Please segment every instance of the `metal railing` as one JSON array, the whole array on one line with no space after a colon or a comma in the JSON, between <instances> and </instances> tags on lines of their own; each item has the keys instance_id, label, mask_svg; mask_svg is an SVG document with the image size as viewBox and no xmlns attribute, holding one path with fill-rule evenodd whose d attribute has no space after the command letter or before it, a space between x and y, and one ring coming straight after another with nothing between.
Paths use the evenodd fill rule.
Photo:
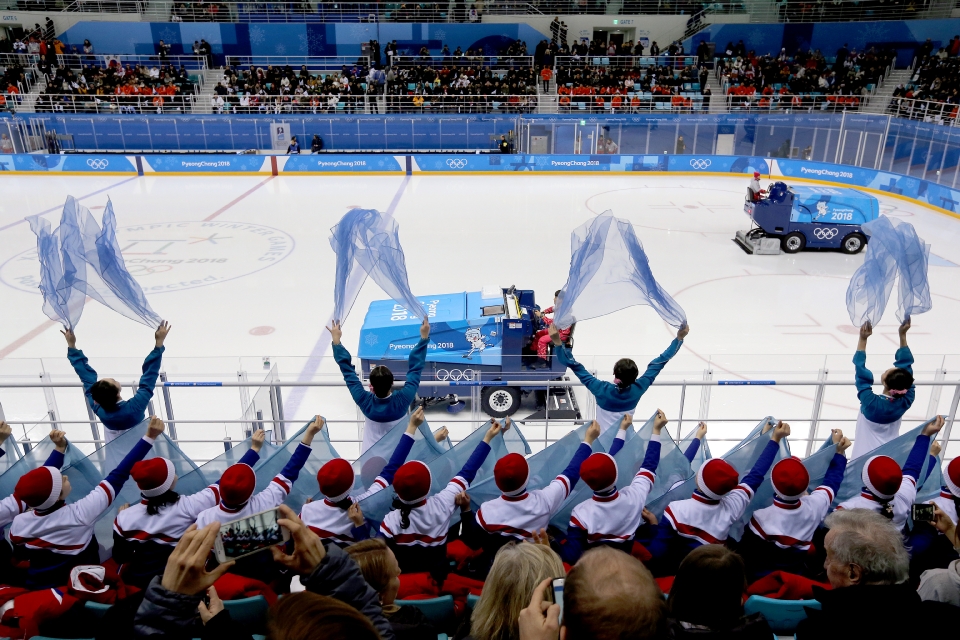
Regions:
<instances>
[{"instance_id":1,"label":"metal railing","mask_svg":"<svg viewBox=\"0 0 960 640\"><path fill-rule=\"evenodd\" d=\"M258 67L260 68L289 66L297 71L304 66L314 75L319 71L335 70L339 72L344 66L349 67L360 66L370 68L370 57L366 55L352 56L242 56L227 55L225 61L227 66L234 69Z\"/></svg>"},{"instance_id":2,"label":"metal railing","mask_svg":"<svg viewBox=\"0 0 960 640\"><path fill-rule=\"evenodd\" d=\"M693 66L697 66L697 55L684 55L672 56L664 54L656 56L643 56L625 55L613 56L588 54L584 56L557 56L555 60L555 68L582 68L586 67L601 68L633 69L640 70L658 67L680 68ZM703 60L703 64L712 69L714 64L713 59Z\"/></svg>"},{"instance_id":3,"label":"metal railing","mask_svg":"<svg viewBox=\"0 0 960 640\"><path fill-rule=\"evenodd\" d=\"M178 69L182 67L191 70L203 70L207 68L206 60L203 56L183 55L171 55L162 61L158 55L114 54L62 54L57 56L58 66L74 69L80 69L90 66L105 68L114 63L119 64L124 67L137 65L147 67L172 66ZM36 67L42 60L41 56L30 54L14 54L0 54L0 65L18 64L24 67Z\"/></svg>"},{"instance_id":4,"label":"metal railing","mask_svg":"<svg viewBox=\"0 0 960 640\"><path fill-rule=\"evenodd\" d=\"M781 22L838 22L906 20L948 18L952 16L953 4L933 0L921 0L892 2L876 0L844 0L840 2L811 2L804 0L785 0L781 2L755 3L750 10L750 21L754 23Z\"/></svg>"},{"instance_id":5,"label":"metal railing","mask_svg":"<svg viewBox=\"0 0 960 640\"><path fill-rule=\"evenodd\" d=\"M168 435L181 446L233 442L233 436L242 439L254 429L272 425L274 441L286 439L286 425L302 425L306 419L287 418L284 413L283 389L345 388L344 381L282 381L274 377L263 382L231 381L164 381L165 373L155 389L158 393L148 407L148 415L158 415L168 423ZM824 415L828 404L833 411L837 404L826 400L828 390L837 387L850 388L849 398L856 398L852 381L829 380L824 368L816 380L714 379L713 370L704 370L701 380L657 380L651 388L650 397L660 392L657 401L671 419L666 431L677 442L701 421L730 428L741 427L741 433L718 433L716 426L708 437L711 443L732 443L740 441L744 433L764 415L710 416L711 397L720 391L756 397L757 391L776 391L786 396L797 396L796 388L813 389L809 413L774 416L793 425L792 443L797 446L794 455L809 456L834 427L845 429L848 436L853 436L857 416ZM18 429L13 432L19 442L34 443L45 437L47 428L66 429L74 444L89 444L99 448L103 443L98 422L90 411L86 420L64 419L59 413L53 391L62 389L82 389L80 382L53 382L47 374L38 382L0 382L0 393L7 395L22 390L42 390L46 401L43 419L25 420L5 417L0 406L0 417ZM932 381L916 381L917 389L931 392L925 413L904 417L904 430L938 413L945 416L946 423L939 437L943 447L943 459L948 461L960 453L960 437L953 437L952 431L960 402L960 380L946 380L946 370L938 369ZM172 393L208 393L233 387L241 392L241 402L248 408L241 419L214 419L173 417ZM426 415L435 425L451 425L451 440L456 442L488 418L480 412L481 390L485 387L501 388L512 385L510 381L422 381L420 395L427 396L433 387L450 387L470 393L470 413L456 418L444 414L440 420L432 411ZM596 408L591 394L577 417L550 417L551 403L547 401L543 413L525 418L513 416L532 445L545 447L559 439L576 425L595 418ZM363 419L358 413L357 418L325 418L332 442L360 447ZM544 382L523 381L514 383L518 387L542 389L550 399L551 395L583 388L579 381L557 380ZM223 425L231 433L223 439L181 437L189 425ZM76 437L79 433L73 425L89 425L91 438ZM249 389L258 389L259 405L249 402ZM691 411L695 392L699 392L699 407ZM948 404L944 404L943 389L952 390ZM651 414L655 405L648 402L647 408ZM671 392L668 400L661 393L667 390ZM726 447L721 446L714 453L721 453Z\"/></svg>"},{"instance_id":6,"label":"metal railing","mask_svg":"<svg viewBox=\"0 0 960 640\"><path fill-rule=\"evenodd\" d=\"M746 14L745 2L666 2L662 0L624 0L617 2L606 0L486 0L474 15L470 13L472 2L466 1L461 4L450 1L409 3L371 2L208 2L203 3L181 2L165 3L128 0L77 0L65 4L60 10L70 12L99 13L138 13L152 21L237 22L462 22L479 21L483 15L564 15L575 14L651 15ZM43 10L57 10L52 3Z\"/></svg>"},{"instance_id":7,"label":"metal railing","mask_svg":"<svg viewBox=\"0 0 960 640\"><path fill-rule=\"evenodd\" d=\"M177 114L192 113L194 105L199 98L199 94L152 95L75 94L40 93L36 95L32 112L39 113L104 114ZM17 94L0 94L5 100L6 104L0 109L15 112L19 111L24 103L24 96Z\"/></svg>"},{"instance_id":8,"label":"metal railing","mask_svg":"<svg viewBox=\"0 0 960 640\"><path fill-rule=\"evenodd\" d=\"M406 56L391 56L386 61L396 68L435 67L460 68L493 68L516 69L528 69L534 66L534 56L500 55L464 55L456 56L452 55Z\"/></svg>"}]
</instances>

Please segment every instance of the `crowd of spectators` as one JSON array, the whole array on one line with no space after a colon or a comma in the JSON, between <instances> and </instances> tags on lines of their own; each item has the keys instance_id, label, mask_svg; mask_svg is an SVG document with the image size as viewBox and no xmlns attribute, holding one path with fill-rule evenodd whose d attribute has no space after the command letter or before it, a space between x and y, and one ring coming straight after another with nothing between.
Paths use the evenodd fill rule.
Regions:
<instances>
[{"instance_id":1,"label":"crowd of spectators","mask_svg":"<svg viewBox=\"0 0 960 640\"><path fill-rule=\"evenodd\" d=\"M345 66L338 71L323 73L312 73L305 65L296 70L292 66L279 67L269 66L265 67L251 66L245 69L225 68L223 81L216 86L211 100L214 113L364 113L366 79L370 69L361 65Z\"/></svg>"},{"instance_id":2,"label":"crowd of spectators","mask_svg":"<svg viewBox=\"0 0 960 640\"><path fill-rule=\"evenodd\" d=\"M820 50L798 51L791 57L784 48L777 56L758 56L751 50L747 50L742 40L735 45L730 41L722 52L718 51L716 73L725 91L730 109L754 111L787 110L858 110L869 96L871 89L881 82L896 54L895 50L878 50L874 48L859 52L841 46L832 62L828 60Z\"/></svg>"},{"instance_id":3,"label":"crowd of spectators","mask_svg":"<svg viewBox=\"0 0 960 640\"><path fill-rule=\"evenodd\" d=\"M47 87L36 99L36 112L151 113L182 113L191 111L192 99L197 88L185 67L178 69L171 65L122 65L114 59L101 66L93 62L79 69L63 66L50 68L47 75Z\"/></svg>"},{"instance_id":4,"label":"crowd of spectators","mask_svg":"<svg viewBox=\"0 0 960 640\"><path fill-rule=\"evenodd\" d=\"M213 2L205 2L201 1L195 2L174 2L171 11L171 21L178 22L218 22L229 21L231 15L229 6L223 3ZM307 5L307 3L289 3L300 5Z\"/></svg>"},{"instance_id":5,"label":"crowd of spectators","mask_svg":"<svg viewBox=\"0 0 960 640\"><path fill-rule=\"evenodd\" d=\"M888 111L897 116L921 120L956 120L960 103L960 36L955 36L944 46L935 49L929 38L917 51L913 75L908 83L898 85L894 90Z\"/></svg>"},{"instance_id":6,"label":"crowd of spectators","mask_svg":"<svg viewBox=\"0 0 960 640\"><path fill-rule=\"evenodd\" d=\"M847 22L876 19L910 20L921 17L919 13L929 8L930 0L777 0L777 10L779 18L785 22Z\"/></svg>"}]
</instances>

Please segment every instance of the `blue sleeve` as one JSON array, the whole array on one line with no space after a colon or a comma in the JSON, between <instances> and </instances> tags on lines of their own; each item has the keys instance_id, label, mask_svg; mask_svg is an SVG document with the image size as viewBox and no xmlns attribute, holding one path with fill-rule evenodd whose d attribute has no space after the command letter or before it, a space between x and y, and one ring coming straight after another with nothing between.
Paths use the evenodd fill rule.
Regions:
<instances>
[{"instance_id":1,"label":"blue sleeve","mask_svg":"<svg viewBox=\"0 0 960 640\"><path fill-rule=\"evenodd\" d=\"M415 399L421 380L421 374L426 360L426 356L429 340L421 339L410 353L408 360L408 369L405 375L405 383L403 387L397 394L403 398L405 406Z\"/></svg>"},{"instance_id":2,"label":"blue sleeve","mask_svg":"<svg viewBox=\"0 0 960 640\"><path fill-rule=\"evenodd\" d=\"M909 347L902 347L896 352L894 366L900 368L904 369L913 375L912 366L915 360ZM912 406L915 399L916 391L915 385L912 385L905 395L903 396L907 403L907 407Z\"/></svg>"},{"instance_id":3,"label":"blue sleeve","mask_svg":"<svg viewBox=\"0 0 960 640\"><path fill-rule=\"evenodd\" d=\"M638 386L644 391L651 386L659 373L674 355L676 355L683 343L678 339L674 339L668 348L658 357L649 363L645 372L634 384Z\"/></svg>"},{"instance_id":4,"label":"blue sleeve","mask_svg":"<svg viewBox=\"0 0 960 640\"><path fill-rule=\"evenodd\" d=\"M54 449L49 455L45 462L43 466L50 467L54 467L58 469L62 468L64 460L64 453L62 453L58 450Z\"/></svg>"},{"instance_id":5,"label":"blue sleeve","mask_svg":"<svg viewBox=\"0 0 960 640\"><path fill-rule=\"evenodd\" d=\"M580 474L580 468L583 462L591 455L592 451L591 446L585 443L581 443L567 467L562 473L570 482L570 494L579 480Z\"/></svg>"},{"instance_id":6,"label":"blue sleeve","mask_svg":"<svg viewBox=\"0 0 960 640\"><path fill-rule=\"evenodd\" d=\"M620 433L618 433L614 440L612 444L609 452L608 452L610 456L615 456L623 447L625 443L625 438L619 438Z\"/></svg>"},{"instance_id":7,"label":"blue sleeve","mask_svg":"<svg viewBox=\"0 0 960 640\"><path fill-rule=\"evenodd\" d=\"M83 384L84 394L88 404L91 408L95 408L95 403L90 393L90 387L97 382L97 373L88 365L88 360L81 350L68 348L68 358L75 371Z\"/></svg>"},{"instance_id":8,"label":"blue sleeve","mask_svg":"<svg viewBox=\"0 0 960 640\"><path fill-rule=\"evenodd\" d=\"M146 358L142 366L142 374L137 391L131 400L126 403L126 409L136 413L141 413L145 411L150 401L154 394L154 388L159 375L164 347L155 347Z\"/></svg>"},{"instance_id":9,"label":"blue sleeve","mask_svg":"<svg viewBox=\"0 0 960 640\"><path fill-rule=\"evenodd\" d=\"M0 458L2 458L7 453L1 447L0 450Z\"/></svg>"},{"instance_id":10,"label":"blue sleeve","mask_svg":"<svg viewBox=\"0 0 960 640\"><path fill-rule=\"evenodd\" d=\"M566 538L564 542L560 547L560 556L562 561L570 565L574 565L580 558L585 551L588 545L588 539L586 531L571 522L568 527Z\"/></svg>"},{"instance_id":11,"label":"blue sleeve","mask_svg":"<svg viewBox=\"0 0 960 640\"><path fill-rule=\"evenodd\" d=\"M472 483L481 466L482 466L491 450L490 445L483 441L480 441L471 455L457 475L465 480L469 483Z\"/></svg>"},{"instance_id":12,"label":"blue sleeve","mask_svg":"<svg viewBox=\"0 0 960 640\"><path fill-rule=\"evenodd\" d=\"M596 396L605 392L609 386L610 392L617 387L613 384L603 381L597 379L587 371L585 367L574 359L568 347L564 346L556 346L554 350L554 355L558 358L559 362L570 369L587 389Z\"/></svg>"},{"instance_id":13,"label":"blue sleeve","mask_svg":"<svg viewBox=\"0 0 960 640\"><path fill-rule=\"evenodd\" d=\"M369 523L365 520L363 524L357 527L353 527L351 530L351 535L357 542L369 539L370 535L370 527Z\"/></svg>"},{"instance_id":14,"label":"blue sleeve","mask_svg":"<svg viewBox=\"0 0 960 640\"><path fill-rule=\"evenodd\" d=\"M676 533L666 517L661 517L660 521L655 530L652 538L646 539L637 539L651 554L655 558L665 558L669 552Z\"/></svg>"},{"instance_id":15,"label":"blue sleeve","mask_svg":"<svg viewBox=\"0 0 960 640\"><path fill-rule=\"evenodd\" d=\"M379 474L379 477L386 481L387 485L391 484L396 473L406 460L415 442L414 438L405 432L401 437L388 463Z\"/></svg>"},{"instance_id":16,"label":"blue sleeve","mask_svg":"<svg viewBox=\"0 0 960 640\"><path fill-rule=\"evenodd\" d=\"M245 464L251 467L255 466L259 460L260 456L258 452L251 448L244 453L244 454L238 462L240 464Z\"/></svg>"},{"instance_id":17,"label":"blue sleeve","mask_svg":"<svg viewBox=\"0 0 960 640\"><path fill-rule=\"evenodd\" d=\"M822 485L830 488L835 497L842 483L845 469L847 464L847 460L845 456L836 452L830 463L824 478Z\"/></svg>"},{"instance_id":18,"label":"blue sleeve","mask_svg":"<svg viewBox=\"0 0 960 640\"><path fill-rule=\"evenodd\" d=\"M287 463L283 468L280 475L293 482L297 480L300 471L307 460L312 450L309 446L300 443L295 451L291 456Z\"/></svg>"},{"instance_id":19,"label":"blue sleeve","mask_svg":"<svg viewBox=\"0 0 960 640\"><path fill-rule=\"evenodd\" d=\"M873 395L872 388L874 381L874 377L871 371L865 367L866 359L866 352L858 350L853 357L853 363L855 366L855 383L858 390L858 398L863 402L865 393Z\"/></svg>"},{"instance_id":20,"label":"blue sleeve","mask_svg":"<svg viewBox=\"0 0 960 640\"><path fill-rule=\"evenodd\" d=\"M925 483L932 473L935 468L939 466L940 462L937 456L929 455L929 461L926 473L923 479L919 484Z\"/></svg>"},{"instance_id":21,"label":"blue sleeve","mask_svg":"<svg viewBox=\"0 0 960 640\"><path fill-rule=\"evenodd\" d=\"M114 489L115 495L119 493L128 478L133 465L137 462L142 460L150 451L154 443L142 437L114 470L110 472L105 479Z\"/></svg>"},{"instance_id":22,"label":"blue sleeve","mask_svg":"<svg viewBox=\"0 0 960 640\"><path fill-rule=\"evenodd\" d=\"M779 443L771 439L764 448L750 472L744 478L741 483L747 485L755 492L759 487L770 468L779 450Z\"/></svg>"},{"instance_id":23,"label":"blue sleeve","mask_svg":"<svg viewBox=\"0 0 960 640\"><path fill-rule=\"evenodd\" d=\"M928 454L931 440L930 436L920 434L917 438L913 447L903 467L903 476L913 478L916 482L919 478L920 474L924 462Z\"/></svg>"},{"instance_id":24,"label":"blue sleeve","mask_svg":"<svg viewBox=\"0 0 960 640\"><path fill-rule=\"evenodd\" d=\"M369 392L364 387L356 373L352 363L352 356L342 344L333 345L333 351L335 360L339 366L341 373L351 395L355 402L359 405L366 397Z\"/></svg>"},{"instance_id":25,"label":"blue sleeve","mask_svg":"<svg viewBox=\"0 0 960 640\"><path fill-rule=\"evenodd\" d=\"M701 438L694 438L684 453L684 457L690 462L692 463L698 452L701 444Z\"/></svg>"},{"instance_id":26,"label":"blue sleeve","mask_svg":"<svg viewBox=\"0 0 960 640\"><path fill-rule=\"evenodd\" d=\"M648 444L643 461L641 465L641 469L646 469L655 474L659 463L661 451L661 443L658 441L651 440Z\"/></svg>"}]
</instances>

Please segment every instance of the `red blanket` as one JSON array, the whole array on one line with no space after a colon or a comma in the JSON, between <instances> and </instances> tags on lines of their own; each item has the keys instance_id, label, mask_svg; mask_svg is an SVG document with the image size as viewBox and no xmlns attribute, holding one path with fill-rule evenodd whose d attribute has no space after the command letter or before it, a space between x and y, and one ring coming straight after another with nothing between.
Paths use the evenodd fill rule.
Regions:
<instances>
[{"instance_id":1,"label":"red blanket","mask_svg":"<svg viewBox=\"0 0 960 640\"><path fill-rule=\"evenodd\" d=\"M439 588L430 573L419 573L401 574L400 579L400 585L397 598L402 600L411 599L426 599L438 597L441 594Z\"/></svg>"},{"instance_id":2,"label":"red blanket","mask_svg":"<svg viewBox=\"0 0 960 640\"><path fill-rule=\"evenodd\" d=\"M264 582L254 579L230 573L226 573L213 583L218 595L222 600L237 600L262 595L271 607L277 602L277 594Z\"/></svg>"},{"instance_id":3,"label":"red blanket","mask_svg":"<svg viewBox=\"0 0 960 640\"><path fill-rule=\"evenodd\" d=\"M828 583L820 583L799 575L780 571L776 571L756 581L747 587L748 595L757 595L774 599L796 600L813 599L813 586L818 586L829 590L832 586Z\"/></svg>"}]
</instances>

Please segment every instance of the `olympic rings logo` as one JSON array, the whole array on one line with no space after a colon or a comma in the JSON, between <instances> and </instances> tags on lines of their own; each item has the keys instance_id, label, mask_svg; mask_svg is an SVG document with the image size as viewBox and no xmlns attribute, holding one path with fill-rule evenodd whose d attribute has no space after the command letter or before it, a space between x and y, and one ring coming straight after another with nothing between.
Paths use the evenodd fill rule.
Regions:
<instances>
[{"instance_id":1,"label":"olympic rings logo","mask_svg":"<svg viewBox=\"0 0 960 640\"><path fill-rule=\"evenodd\" d=\"M464 159L453 158L455 159L447 159L446 162L447 166L454 169L462 169L466 167L468 162Z\"/></svg>"},{"instance_id":2,"label":"olympic rings logo","mask_svg":"<svg viewBox=\"0 0 960 640\"><path fill-rule=\"evenodd\" d=\"M840 232L835 228L816 228L814 231L814 235L817 239L824 240L828 240L833 238Z\"/></svg>"},{"instance_id":3,"label":"olympic rings logo","mask_svg":"<svg viewBox=\"0 0 960 640\"><path fill-rule=\"evenodd\" d=\"M709 168L713 162L709 159L703 159L693 158L695 159L690 159L689 163L692 168L698 170L703 170Z\"/></svg>"},{"instance_id":4,"label":"olympic rings logo","mask_svg":"<svg viewBox=\"0 0 960 640\"><path fill-rule=\"evenodd\" d=\"M91 168L95 170L101 170L106 169L109 164L109 160L103 159L91 158L86 160L86 164Z\"/></svg>"},{"instance_id":5,"label":"olympic rings logo","mask_svg":"<svg viewBox=\"0 0 960 640\"><path fill-rule=\"evenodd\" d=\"M436 373L436 377L438 381L472 381L476 379L476 372L471 369L462 370L456 369L450 370L442 369L438 369Z\"/></svg>"}]
</instances>

